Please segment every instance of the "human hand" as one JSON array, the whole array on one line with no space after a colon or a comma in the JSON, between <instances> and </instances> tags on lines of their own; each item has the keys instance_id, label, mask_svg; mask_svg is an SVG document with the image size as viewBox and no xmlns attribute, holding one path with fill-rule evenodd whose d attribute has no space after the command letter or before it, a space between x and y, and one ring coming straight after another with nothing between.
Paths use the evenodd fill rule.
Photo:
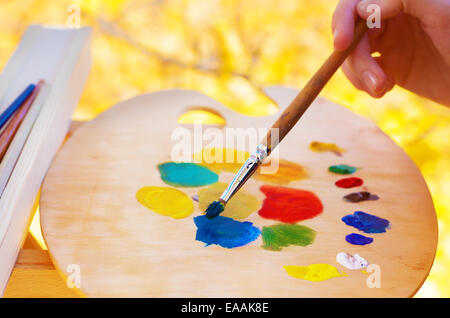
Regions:
<instances>
[{"instance_id":1,"label":"human hand","mask_svg":"<svg viewBox=\"0 0 450 318\"><path fill-rule=\"evenodd\" d=\"M375 4L380 7L381 15L381 28L369 29L368 34L364 37L356 48L343 64L342 70L356 88L365 91L374 97L379 98L392 89L396 84L406 89L445 105L450 106L450 0L340 0L333 17L332 27L334 36L334 45L337 50L343 50L349 46L353 38L355 19L359 16L365 20L373 13L366 8L371 4ZM378 52L380 56L372 57L373 52Z\"/></svg>"}]
</instances>

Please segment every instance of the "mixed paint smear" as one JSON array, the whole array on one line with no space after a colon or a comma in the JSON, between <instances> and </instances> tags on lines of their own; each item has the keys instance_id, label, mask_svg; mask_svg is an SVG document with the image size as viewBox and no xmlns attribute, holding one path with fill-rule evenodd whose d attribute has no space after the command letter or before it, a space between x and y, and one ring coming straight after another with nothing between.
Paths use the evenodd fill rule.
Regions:
<instances>
[{"instance_id":1,"label":"mixed paint smear","mask_svg":"<svg viewBox=\"0 0 450 318\"><path fill-rule=\"evenodd\" d=\"M379 196L376 195L366 191L363 191L361 192L350 193L350 194L344 196L343 199L347 202L356 203L364 201L375 201L379 199Z\"/></svg>"},{"instance_id":2,"label":"mixed paint smear","mask_svg":"<svg viewBox=\"0 0 450 318\"><path fill-rule=\"evenodd\" d=\"M277 224L270 226L264 226L262 229L263 248L274 251L279 251L283 248L291 245L300 246L306 246L312 244L314 240L315 236L315 231L308 227L300 225L290 224Z\"/></svg>"},{"instance_id":3,"label":"mixed paint smear","mask_svg":"<svg viewBox=\"0 0 450 318\"><path fill-rule=\"evenodd\" d=\"M357 168L355 167L350 166L342 164L340 165L334 165L329 167L328 170L333 173L345 175L352 174L357 171Z\"/></svg>"},{"instance_id":4,"label":"mixed paint smear","mask_svg":"<svg viewBox=\"0 0 450 318\"><path fill-rule=\"evenodd\" d=\"M288 274L289 275L295 278L307 280L312 281L322 281L337 277L345 276L339 272L336 267L328 264L313 264L308 266L294 266L296 265L283 266Z\"/></svg>"},{"instance_id":5,"label":"mixed paint smear","mask_svg":"<svg viewBox=\"0 0 450 318\"><path fill-rule=\"evenodd\" d=\"M363 185L363 180L360 178L354 177L350 177L348 178L344 178L339 180L335 182L335 185L340 188L351 188L358 187Z\"/></svg>"},{"instance_id":6,"label":"mixed paint smear","mask_svg":"<svg viewBox=\"0 0 450 318\"><path fill-rule=\"evenodd\" d=\"M161 178L165 183L173 186L184 187L196 187L208 185L218 182L218 175L209 169L200 165L193 163L182 163L168 162L158 165L158 170L159 168Z\"/></svg>"},{"instance_id":7,"label":"mixed paint smear","mask_svg":"<svg viewBox=\"0 0 450 318\"><path fill-rule=\"evenodd\" d=\"M252 213L257 211L261 206L261 201L255 196L250 194L243 189L240 189L227 204L225 208L220 211L215 209L207 214L210 216L217 215L222 212L221 215L235 219L244 219L251 215ZM202 211L206 211L209 207L209 205L220 197L228 185L224 183L218 183L199 190L198 195L199 209Z\"/></svg>"},{"instance_id":8,"label":"mixed paint smear","mask_svg":"<svg viewBox=\"0 0 450 318\"><path fill-rule=\"evenodd\" d=\"M368 233L384 233L390 226L390 222L386 219L381 218L361 211L357 211L352 214L344 216L342 219L343 222L348 225L354 227L363 232Z\"/></svg>"},{"instance_id":9,"label":"mixed paint smear","mask_svg":"<svg viewBox=\"0 0 450 318\"><path fill-rule=\"evenodd\" d=\"M197 227L196 240L203 242L208 246L212 244L215 244L225 248L233 248L245 245L257 239L261 232L261 231L250 222L241 222L222 216L218 216L214 218L210 219L203 215L194 218L194 221Z\"/></svg>"},{"instance_id":10,"label":"mixed paint smear","mask_svg":"<svg viewBox=\"0 0 450 318\"><path fill-rule=\"evenodd\" d=\"M366 268L369 265L366 259L357 254L352 255L352 254L341 252L337 254L336 259L337 262L348 269L353 270L358 270Z\"/></svg>"},{"instance_id":11,"label":"mixed paint smear","mask_svg":"<svg viewBox=\"0 0 450 318\"><path fill-rule=\"evenodd\" d=\"M341 148L336 145L337 144L331 143L327 143L315 141L314 141L310 143L310 148L312 151L319 152L332 152L338 156L342 156L342 153L346 151L346 149Z\"/></svg>"},{"instance_id":12,"label":"mixed paint smear","mask_svg":"<svg viewBox=\"0 0 450 318\"><path fill-rule=\"evenodd\" d=\"M351 233L345 237L345 240L349 243L355 245L365 245L370 244L373 242L373 238L364 236L364 235L353 233Z\"/></svg>"},{"instance_id":13,"label":"mixed paint smear","mask_svg":"<svg viewBox=\"0 0 450 318\"><path fill-rule=\"evenodd\" d=\"M157 213L177 219L189 216L193 211L193 202L186 194L179 190L167 187L160 187L152 186L150 187L143 187L136 193L136 197L139 202L146 207Z\"/></svg>"},{"instance_id":14,"label":"mixed paint smear","mask_svg":"<svg viewBox=\"0 0 450 318\"><path fill-rule=\"evenodd\" d=\"M323 210L323 205L319 198L313 193L309 191L283 187L264 185L260 189L266 196L262 207L258 212L260 216L264 218L277 220L286 223L295 223L303 220L310 219L320 214Z\"/></svg>"}]
</instances>

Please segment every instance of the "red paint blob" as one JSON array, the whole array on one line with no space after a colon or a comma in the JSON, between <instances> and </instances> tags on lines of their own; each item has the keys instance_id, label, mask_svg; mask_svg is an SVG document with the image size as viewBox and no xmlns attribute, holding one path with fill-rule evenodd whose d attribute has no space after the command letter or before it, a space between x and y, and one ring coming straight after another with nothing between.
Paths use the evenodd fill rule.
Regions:
<instances>
[{"instance_id":1,"label":"red paint blob","mask_svg":"<svg viewBox=\"0 0 450 318\"><path fill-rule=\"evenodd\" d=\"M319 198L313 193L309 191L297 189L264 185L259 189L266 195L262 208L257 212L262 217L277 220L286 223L294 223L315 217L322 212L323 206Z\"/></svg>"},{"instance_id":2,"label":"red paint blob","mask_svg":"<svg viewBox=\"0 0 450 318\"><path fill-rule=\"evenodd\" d=\"M344 178L339 180L334 184L338 187L343 188L351 188L360 186L363 184L363 180L359 178L355 177L352 177L348 178Z\"/></svg>"}]
</instances>

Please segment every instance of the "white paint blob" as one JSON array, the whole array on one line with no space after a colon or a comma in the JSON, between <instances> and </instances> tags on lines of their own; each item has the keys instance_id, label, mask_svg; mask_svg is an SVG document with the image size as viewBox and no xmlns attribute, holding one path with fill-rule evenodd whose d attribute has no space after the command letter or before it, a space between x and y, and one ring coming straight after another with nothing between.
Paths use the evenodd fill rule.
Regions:
<instances>
[{"instance_id":1,"label":"white paint blob","mask_svg":"<svg viewBox=\"0 0 450 318\"><path fill-rule=\"evenodd\" d=\"M368 261L363 258L357 254L352 255L348 253L341 252L337 254L336 259L337 262L348 269L353 270L357 270L365 268L368 266Z\"/></svg>"}]
</instances>

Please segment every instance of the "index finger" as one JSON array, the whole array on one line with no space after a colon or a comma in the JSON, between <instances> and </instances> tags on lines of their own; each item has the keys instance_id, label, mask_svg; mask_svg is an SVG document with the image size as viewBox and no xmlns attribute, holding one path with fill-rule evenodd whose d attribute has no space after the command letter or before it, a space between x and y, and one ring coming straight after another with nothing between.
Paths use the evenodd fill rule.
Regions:
<instances>
[{"instance_id":1,"label":"index finger","mask_svg":"<svg viewBox=\"0 0 450 318\"><path fill-rule=\"evenodd\" d=\"M347 48L351 43L353 39L354 33L355 22L357 17L357 6L360 0L341 0L338 4L335 11L333 15L332 23L332 27L334 38L334 46L336 50L343 50Z\"/></svg>"}]
</instances>

